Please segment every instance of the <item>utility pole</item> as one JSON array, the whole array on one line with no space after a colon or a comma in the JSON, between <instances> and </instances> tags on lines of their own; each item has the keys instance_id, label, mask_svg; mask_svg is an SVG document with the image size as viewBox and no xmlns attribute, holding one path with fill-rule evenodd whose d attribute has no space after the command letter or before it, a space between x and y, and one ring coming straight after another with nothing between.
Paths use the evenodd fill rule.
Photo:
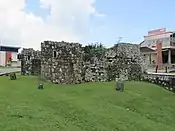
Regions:
<instances>
[{"instance_id":1,"label":"utility pole","mask_svg":"<svg viewBox=\"0 0 175 131\"><path fill-rule=\"evenodd\" d=\"M117 45L118 44L122 41L120 40L124 37L118 37Z\"/></svg>"}]
</instances>

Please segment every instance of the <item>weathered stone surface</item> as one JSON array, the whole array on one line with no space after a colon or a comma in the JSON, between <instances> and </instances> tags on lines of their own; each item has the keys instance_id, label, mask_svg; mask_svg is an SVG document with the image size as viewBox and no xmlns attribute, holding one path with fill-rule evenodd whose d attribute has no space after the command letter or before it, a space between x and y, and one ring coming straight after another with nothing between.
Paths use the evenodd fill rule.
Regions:
<instances>
[{"instance_id":1,"label":"weathered stone surface","mask_svg":"<svg viewBox=\"0 0 175 131\"><path fill-rule=\"evenodd\" d=\"M149 56L150 58L149 54L144 54L142 53L140 54L141 60L142 65L141 63L142 67L142 70L145 70L146 71L148 67L149 63Z\"/></svg>"},{"instance_id":2,"label":"weathered stone surface","mask_svg":"<svg viewBox=\"0 0 175 131\"><path fill-rule=\"evenodd\" d=\"M40 51L35 51L34 49L30 48L26 49L25 47L22 51L20 57L21 55L21 74L24 75L39 75L40 73L41 64L40 59L41 56Z\"/></svg>"},{"instance_id":3,"label":"weathered stone surface","mask_svg":"<svg viewBox=\"0 0 175 131\"><path fill-rule=\"evenodd\" d=\"M107 49L106 53L101 55L104 57L101 59L96 59L98 58L94 56L90 61L84 63L84 76L83 80L88 81L106 81L115 80L116 76L118 79L119 77L125 79L135 80L139 80L141 76L144 69L143 70L142 61L140 55L140 50L139 45L138 45L126 43L124 44L119 44L116 46L112 48Z\"/></svg>"},{"instance_id":4,"label":"weathered stone surface","mask_svg":"<svg viewBox=\"0 0 175 131\"><path fill-rule=\"evenodd\" d=\"M103 81L107 81L107 74L105 68L105 61L98 60L95 56L91 62L84 62L84 69L85 73L83 74L85 74L84 79L85 82L94 82Z\"/></svg>"},{"instance_id":5,"label":"weathered stone surface","mask_svg":"<svg viewBox=\"0 0 175 131\"><path fill-rule=\"evenodd\" d=\"M46 41L41 44L41 76L45 79L49 80L55 83L66 83L64 84L73 83L81 83L82 81L82 68L83 64L82 57L83 54L82 49L80 44L76 43L59 42L47 41Z\"/></svg>"},{"instance_id":6,"label":"weathered stone surface","mask_svg":"<svg viewBox=\"0 0 175 131\"><path fill-rule=\"evenodd\" d=\"M26 49L22 51L23 56L22 61L22 74L28 74L35 75L40 74L41 78L58 84L63 83L69 84L74 83L89 82L106 81L115 80L116 76L118 78L133 80L139 80L144 70L144 61L142 61L140 54L140 49L139 45L131 44L127 43L123 44L119 44L113 47L102 51L101 57L98 53L98 57L91 52L91 58L85 59L85 53L87 57L87 55L81 45L77 43L69 43L62 41L63 42L45 41L41 45L41 52L37 53L32 49Z\"/></svg>"},{"instance_id":7,"label":"weathered stone surface","mask_svg":"<svg viewBox=\"0 0 175 131\"><path fill-rule=\"evenodd\" d=\"M140 50L139 45L133 44L125 43L123 44L119 44L112 48L108 49L105 56L107 69L108 73L108 79L110 80L114 80L116 76L118 78L122 76L123 77L126 79L138 79L142 73L142 64L140 56Z\"/></svg>"}]
</instances>

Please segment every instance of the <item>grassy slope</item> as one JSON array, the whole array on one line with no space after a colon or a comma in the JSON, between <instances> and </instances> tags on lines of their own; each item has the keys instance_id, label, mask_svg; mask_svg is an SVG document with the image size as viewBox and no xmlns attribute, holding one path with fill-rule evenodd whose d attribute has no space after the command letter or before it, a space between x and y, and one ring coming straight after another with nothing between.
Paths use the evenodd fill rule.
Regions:
<instances>
[{"instance_id":1,"label":"grassy slope","mask_svg":"<svg viewBox=\"0 0 175 131\"><path fill-rule=\"evenodd\" d=\"M126 89L124 93L116 92L114 89L114 83L96 83L76 85L59 85L45 84L45 90L36 90L38 82L35 77L21 77L16 81L11 81L6 77L0 77L0 129L8 131L175 131L175 101L174 94L156 86L151 84L135 82L126 82Z\"/></svg>"}]
</instances>

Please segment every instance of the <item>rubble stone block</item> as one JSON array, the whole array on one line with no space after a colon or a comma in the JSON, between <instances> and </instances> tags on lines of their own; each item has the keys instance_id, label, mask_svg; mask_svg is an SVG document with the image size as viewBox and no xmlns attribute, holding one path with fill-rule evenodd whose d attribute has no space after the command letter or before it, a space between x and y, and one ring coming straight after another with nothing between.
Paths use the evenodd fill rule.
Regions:
<instances>
[{"instance_id":1,"label":"rubble stone block","mask_svg":"<svg viewBox=\"0 0 175 131\"><path fill-rule=\"evenodd\" d=\"M21 57L21 74L24 75L39 75L40 73L41 64L40 59L41 56L40 51L35 51L34 49L30 48L26 49L28 48L24 48L21 53L20 55Z\"/></svg>"}]
</instances>

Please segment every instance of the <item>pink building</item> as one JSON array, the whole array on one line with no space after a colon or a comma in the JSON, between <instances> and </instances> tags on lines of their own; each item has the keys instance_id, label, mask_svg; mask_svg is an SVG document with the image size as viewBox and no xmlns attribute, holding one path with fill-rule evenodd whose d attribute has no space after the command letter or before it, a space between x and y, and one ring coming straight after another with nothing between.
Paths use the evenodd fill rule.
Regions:
<instances>
[{"instance_id":1,"label":"pink building","mask_svg":"<svg viewBox=\"0 0 175 131\"><path fill-rule=\"evenodd\" d=\"M165 28L161 28L163 29L152 30L154 31L149 31L147 35L145 36L144 37L144 41L140 44L141 48L140 46L141 53L147 57L147 64L151 67L155 67L156 65L157 51L156 46L156 42L159 41L162 43L162 68L165 68L163 67L168 66L170 68L174 66L175 62L175 32L167 32Z\"/></svg>"}]
</instances>

